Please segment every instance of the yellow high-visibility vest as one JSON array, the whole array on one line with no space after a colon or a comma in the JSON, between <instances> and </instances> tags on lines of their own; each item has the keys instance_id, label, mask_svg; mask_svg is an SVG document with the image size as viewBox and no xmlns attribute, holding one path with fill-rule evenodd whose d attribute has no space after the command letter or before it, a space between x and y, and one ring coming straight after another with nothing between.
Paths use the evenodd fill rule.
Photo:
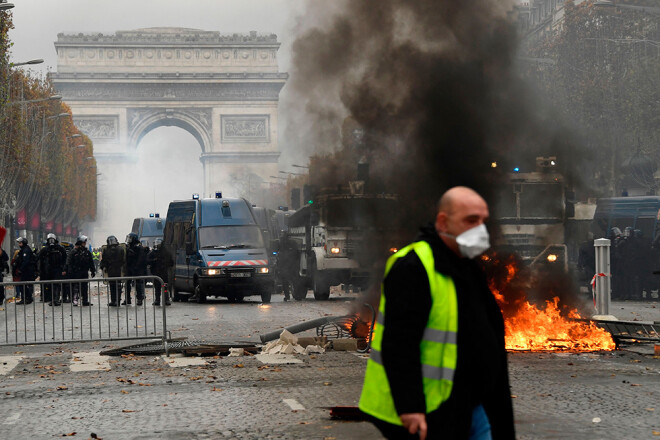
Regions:
<instances>
[{"instance_id":1,"label":"yellow high-visibility vest","mask_svg":"<svg viewBox=\"0 0 660 440\"><path fill-rule=\"evenodd\" d=\"M424 241L419 241L405 247L390 257L385 268L385 278L396 261L412 251L416 253L425 269L429 281L432 304L425 330L420 345L422 378L427 413L433 411L449 398L452 389L457 360L458 309L455 285L450 276L439 273L435 270L433 254L430 245ZM382 284L379 311L371 345L371 354L367 364L363 388L358 407L364 412L389 423L402 426L401 421L396 411L387 376L382 363L381 350L384 328L385 297Z\"/></svg>"}]
</instances>

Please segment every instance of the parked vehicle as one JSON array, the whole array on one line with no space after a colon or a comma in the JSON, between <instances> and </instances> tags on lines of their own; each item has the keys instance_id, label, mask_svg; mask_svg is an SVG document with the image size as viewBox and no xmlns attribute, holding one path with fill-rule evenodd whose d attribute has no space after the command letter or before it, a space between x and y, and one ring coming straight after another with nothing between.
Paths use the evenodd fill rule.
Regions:
<instances>
[{"instance_id":1,"label":"parked vehicle","mask_svg":"<svg viewBox=\"0 0 660 440\"><path fill-rule=\"evenodd\" d=\"M163 238L163 233L166 222L157 214L151 214L150 217L140 218L135 218L132 227L131 232L137 234L140 241L144 247L152 248L155 240L158 238Z\"/></svg>"},{"instance_id":2,"label":"parked vehicle","mask_svg":"<svg viewBox=\"0 0 660 440\"><path fill-rule=\"evenodd\" d=\"M279 244L278 265L285 287L291 289L295 300L305 299L309 288L313 289L315 300L327 300L330 295L330 287L338 284L353 285L358 289L366 289L374 280L375 271L380 267L375 256L388 255L396 251L393 232L396 226L397 196L390 194L365 194L354 186L334 189L330 192L321 192L307 205L288 217L288 227Z\"/></svg>"},{"instance_id":3,"label":"parked vehicle","mask_svg":"<svg viewBox=\"0 0 660 440\"><path fill-rule=\"evenodd\" d=\"M181 292L191 292L199 303L205 302L207 296L226 297L231 301L241 301L245 296L260 295L263 302L269 302L274 288L269 258L262 232L257 222L251 206L247 200L236 198L223 198L220 192L214 198L170 202L169 206L163 240L174 260L170 287L175 301L185 299Z\"/></svg>"}]
</instances>

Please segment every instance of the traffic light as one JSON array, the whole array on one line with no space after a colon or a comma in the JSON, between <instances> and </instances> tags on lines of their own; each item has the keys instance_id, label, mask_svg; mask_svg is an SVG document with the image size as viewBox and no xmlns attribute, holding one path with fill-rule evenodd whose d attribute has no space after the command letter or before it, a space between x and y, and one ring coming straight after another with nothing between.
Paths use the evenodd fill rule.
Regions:
<instances>
[{"instance_id":1,"label":"traffic light","mask_svg":"<svg viewBox=\"0 0 660 440\"><path fill-rule=\"evenodd\" d=\"M314 197L316 190L315 186L310 184L307 184L303 185L303 203L307 205L311 205L314 201Z\"/></svg>"}]
</instances>

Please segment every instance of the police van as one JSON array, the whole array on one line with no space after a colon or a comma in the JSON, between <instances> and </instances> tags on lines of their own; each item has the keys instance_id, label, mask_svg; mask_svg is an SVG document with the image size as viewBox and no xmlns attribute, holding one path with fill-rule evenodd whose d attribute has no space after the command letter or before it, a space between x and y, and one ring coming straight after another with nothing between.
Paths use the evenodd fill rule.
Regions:
<instances>
[{"instance_id":1,"label":"police van","mask_svg":"<svg viewBox=\"0 0 660 440\"><path fill-rule=\"evenodd\" d=\"M160 216L159 213L151 213L148 218L135 218L132 227L131 232L137 234L142 245L146 247L153 248L154 242L157 238L163 238L163 234L165 222Z\"/></svg>"},{"instance_id":2,"label":"police van","mask_svg":"<svg viewBox=\"0 0 660 440\"><path fill-rule=\"evenodd\" d=\"M598 199L597 203L597 207L594 215L592 228L595 238L610 238L612 228L618 228L623 231L627 228L631 228L635 230L640 230L643 235L649 242L653 241L660 231L660 196L639 196L637 197L619 197Z\"/></svg>"},{"instance_id":3,"label":"police van","mask_svg":"<svg viewBox=\"0 0 660 440\"><path fill-rule=\"evenodd\" d=\"M169 204L163 242L174 259L174 263L170 279L170 287L174 300L182 300L187 297L180 292L193 293L197 302L202 303L206 301L207 296L225 297L232 301L241 301L245 296L260 295L262 302L270 302L274 286L266 247L262 233L249 202L241 198L224 198L221 193L217 193L215 198L201 199L195 194L192 200L174 201Z\"/></svg>"}]
</instances>

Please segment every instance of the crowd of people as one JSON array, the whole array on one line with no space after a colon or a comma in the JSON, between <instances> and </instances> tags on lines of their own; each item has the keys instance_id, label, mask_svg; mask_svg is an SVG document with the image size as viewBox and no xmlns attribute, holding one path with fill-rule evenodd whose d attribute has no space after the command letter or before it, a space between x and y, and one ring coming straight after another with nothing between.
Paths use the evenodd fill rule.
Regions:
<instances>
[{"instance_id":1,"label":"crowd of people","mask_svg":"<svg viewBox=\"0 0 660 440\"><path fill-rule=\"evenodd\" d=\"M51 283L41 283L41 300L51 306L59 306L63 303L71 303L75 306L91 306L89 291L89 283L82 280L96 277L98 270L102 270L105 278L127 277L131 278L152 275L159 277L167 282L169 270L173 263L162 245L162 240L156 239L153 249L143 246L135 233L127 234L126 243L120 244L116 236L108 236L105 245L100 248L90 249L87 245L88 237L82 235L78 237L73 247L62 245L55 234L49 233L40 250L32 249L24 237L16 238L18 248L11 259L4 250L0 251L0 271L3 278L10 271L14 282L29 282L22 285L15 285L16 304L31 304L34 300L34 284L29 283L35 281L59 281ZM131 290L135 288L136 306L142 306L145 300L145 279L129 279L127 280L109 280L110 298L108 306L132 305ZM164 305L170 305L169 296L160 294L164 287L157 278L154 282L154 305L161 306L161 296L164 296ZM5 301L5 287L0 285L0 304ZM66 284L61 280L73 280ZM123 302L121 295L125 291Z\"/></svg>"}]
</instances>

